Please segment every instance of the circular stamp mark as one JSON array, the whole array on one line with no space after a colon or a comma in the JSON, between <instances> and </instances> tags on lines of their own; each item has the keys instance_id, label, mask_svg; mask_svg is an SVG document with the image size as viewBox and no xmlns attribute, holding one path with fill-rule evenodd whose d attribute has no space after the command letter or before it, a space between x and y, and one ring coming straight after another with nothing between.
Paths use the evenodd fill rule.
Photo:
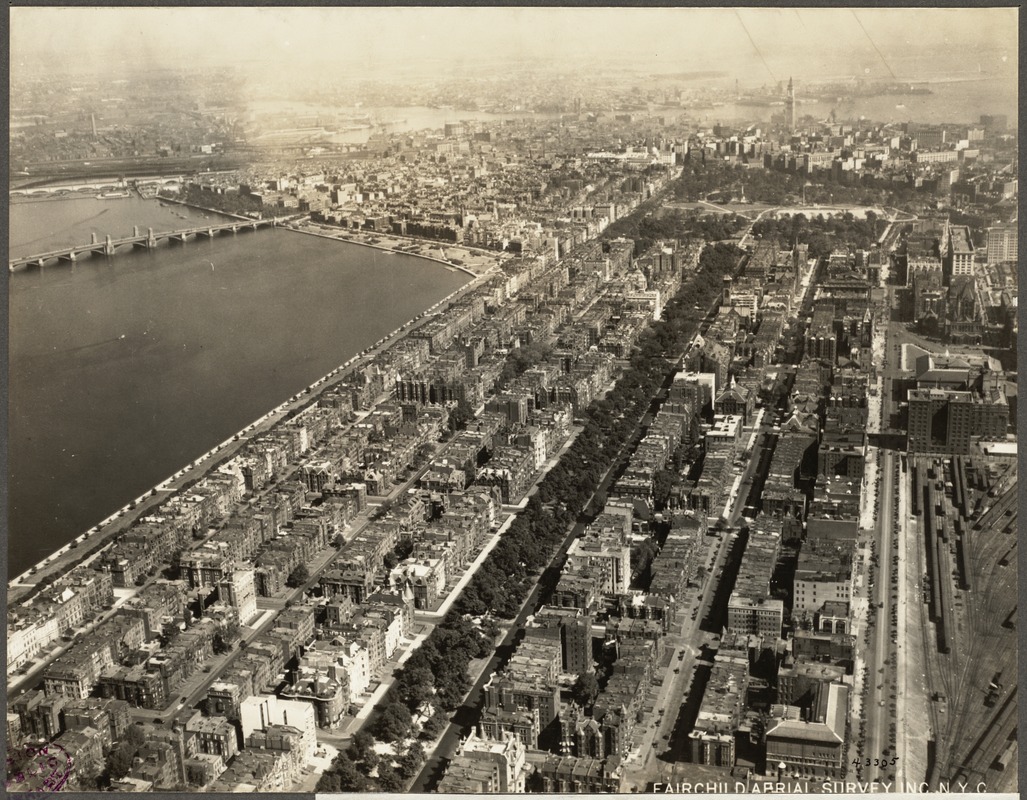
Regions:
<instances>
[{"instance_id":1,"label":"circular stamp mark","mask_svg":"<svg viewBox=\"0 0 1027 800\"><path fill-rule=\"evenodd\" d=\"M45 796L63 790L73 773L74 758L61 746L53 743L36 743L13 747L9 746L7 751L5 788L8 794L31 793Z\"/></svg>"}]
</instances>

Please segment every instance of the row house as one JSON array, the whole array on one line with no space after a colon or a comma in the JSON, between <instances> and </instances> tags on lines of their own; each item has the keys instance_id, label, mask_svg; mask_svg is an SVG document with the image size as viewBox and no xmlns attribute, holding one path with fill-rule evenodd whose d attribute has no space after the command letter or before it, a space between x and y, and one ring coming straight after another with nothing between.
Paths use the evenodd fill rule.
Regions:
<instances>
[{"instance_id":1,"label":"row house","mask_svg":"<svg viewBox=\"0 0 1027 800\"><path fill-rule=\"evenodd\" d=\"M173 556L187 546L191 539L191 531L180 522L166 520L161 517L152 516L143 519L118 538L118 544L128 547L136 545L151 552L155 560L165 564L173 560Z\"/></svg>"},{"instance_id":2,"label":"row house","mask_svg":"<svg viewBox=\"0 0 1027 800\"><path fill-rule=\"evenodd\" d=\"M469 532L460 530L448 530L432 527L414 533L413 541L414 545L411 557L416 560L437 559L442 561L442 572L446 575L451 576L459 574L463 566L469 562L472 551L472 538Z\"/></svg>"},{"instance_id":3,"label":"row house","mask_svg":"<svg viewBox=\"0 0 1027 800\"><path fill-rule=\"evenodd\" d=\"M187 602L187 584L183 581L175 581L159 580L143 588L137 595L128 599L122 606L119 613L129 616L136 616L143 620L145 640L149 640L157 636L163 630L166 620L180 620L185 617Z\"/></svg>"},{"instance_id":4,"label":"row house","mask_svg":"<svg viewBox=\"0 0 1027 800\"><path fill-rule=\"evenodd\" d=\"M235 567L236 562L229 548L225 545L219 546L208 542L202 548L183 552L179 559L179 566L181 573L188 582L189 588L210 587L216 586L230 574Z\"/></svg>"},{"instance_id":5,"label":"row house","mask_svg":"<svg viewBox=\"0 0 1027 800\"><path fill-rule=\"evenodd\" d=\"M285 661L289 661L314 641L314 606L307 604L290 607L286 609L277 616L270 633L282 642L286 655Z\"/></svg>"},{"instance_id":6,"label":"row house","mask_svg":"<svg viewBox=\"0 0 1027 800\"><path fill-rule=\"evenodd\" d=\"M163 709L170 699L167 682L156 666L151 667L144 664L137 664L132 666L115 666L105 671L99 682L99 688L102 696L106 698L115 698L137 708L155 709Z\"/></svg>"},{"instance_id":7,"label":"row house","mask_svg":"<svg viewBox=\"0 0 1027 800\"><path fill-rule=\"evenodd\" d=\"M285 450L272 444L265 444L262 439L261 442L248 445L240 459L240 469L242 473L246 490L250 492L256 492L265 489L275 475L280 473L287 465Z\"/></svg>"},{"instance_id":8,"label":"row house","mask_svg":"<svg viewBox=\"0 0 1027 800\"><path fill-rule=\"evenodd\" d=\"M609 568L605 562L599 564L563 570L553 594L551 605L558 608L575 608L583 610L587 614L594 614L598 608L603 595L603 588L609 581L603 570Z\"/></svg>"},{"instance_id":9,"label":"row house","mask_svg":"<svg viewBox=\"0 0 1027 800\"><path fill-rule=\"evenodd\" d=\"M236 663L208 688L203 705L207 714L211 716L222 715L232 720L239 719L241 701L253 693L252 675L250 671Z\"/></svg>"},{"instance_id":10,"label":"row house","mask_svg":"<svg viewBox=\"0 0 1027 800\"><path fill-rule=\"evenodd\" d=\"M161 562L157 558L155 553L144 544L115 542L98 560L101 570L110 575L113 586L119 588L129 588L143 583L147 575L161 566Z\"/></svg>"},{"instance_id":11,"label":"row house","mask_svg":"<svg viewBox=\"0 0 1027 800\"><path fill-rule=\"evenodd\" d=\"M640 712L650 685L650 681L646 674L648 670L644 665L636 663L629 672L615 672L610 678L604 691L597 697L592 710L592 719L598 727L598 738L602 743L602 751L608 756L625 757L629 751L631 743L631 732L637 725ZM597 742L595 752L600 752Z\"/></svg>"},{"instance_id":12,"label":"row house","mask_svg":"<svg viewBox=\"0 0 1027 800\"><path fill-rule=\"evenodd\" d=\"M391 591L399 593L404 597L410 597L416 608L423 610L433 609L438 601L443 595L447 578L445 558L411 557L399 563L389 574L389 586Z\"/></svg>"},{"instance_id":13,"label":"row house","mask_svg":"<svg viewBox=\"0 0 1027 800\"><path fill-rule=\"evenodd\" d=\"M481 738L473 731L466 739L462 740L438 787L440 793L480 794L491 793L523 793L525 789L526 773L525 746L515 735L507 734L500 739Z\"/></svg>"},{"instance_id":14,"label":"row house","mask_svg":"<svg viewBox=\"0 0 1027 800\"><path fill-rule=\"evenodd\" d=\"M351 694L347 675L344 670L337 670L335 675L325 674L319 669L312 669L305 657L297 673L288 686L280 692L280 697L285 700L309 703L313 709L317 727L324 729L331 730L339 727L350 708Z\"/></svg>"},{"instance_id":15,"label":"row house","mask_svg":"<svg viewBox=\"0 0 1027 800\"><path fill-rule=\"evenodd\" d=\"M612 759L604 760L586 757L561 756L548 752L528 749L526 757L527 766L530 771L526 784L530 791L563 794L595 794L619 791L621 778L619 761Z\"/></svg>"},{"instance_id":16,"label":"row house","mask_svg":"<svg viewBox=\"0 0 1027 800\"><path fill-rule=\"evenodd\" d=\"M845 476L828 476L818 479L807 518L807 539L812 542L829 542L854 544L858 535L858 530L861 496L861 478L849 478Z\"/></svg>"},{"instance_id":17,"label":"row house","mask_svg":"<svg viewBox=\"0 0 1027 800\"><path fill-rule=\"evenodd\" d=\"M44 591L36 598L30 607L37 621L44 617L54 622L44 625L37 623L35 627L35 637L22 632L22 661L28 659L26 644L36 652L43 647L44 629L50 629L45 633L53 633L46 643L56 638L56 634L79 626L96 611L111 604L114 598L111 575L84 567L76 569Z\"/></svg>"},{"instance_id":18,"label":"row house","mask_svg":"<svg viewBox=\"0 0 1027 800\"><path fill-rule=\"evenodd\" d=\"M226 763L230 762L239 751L237 732L234 725L225 717L216 715L206 716L196 710L184 724L186 752L189 757L200 755L218 756Z\"/></svg>"},{"instance_id":19,"label":"row house","mask_svg":"<svg viewBox=\"0 0 1027 800\"><path fill-rule=\"evenodd\" d=\"M74 765L68 787L80 790L89 790L89 777L97 775L103 770L104 762L103 739L99 731L91 727L76 730L70 730L63 733L53 743L67 754L68 761Z\"/></svg>"},{"instance_id":20,"label":"row house","mask_svg":"<svg viewBox=\"0 0 1027 800\"><path fill-rule=\"evenodd\" d=\"M284 754L253 750L243 750L221 774L218 778L207 784L206 790L215 793L277 791L283 790L283 771L278 762Z\"/></svg>"},{"instance_id":21,"label":"row house","mask_svg":"<svg viewBox=\"0 0 1027 800\"><path fill-rule=\"evenodd\" d=\"M83 699L70 695L30 690L9 701L9 712L18 715L22 736L28 739L42 739L51 741L65 729L65 709L69 703Z\"/></svg>"},{"instance_id":22,"label":"row house","mask_svg":"<svg viewBox=\"0 0 1027 800\"><path fill-rule=\"evenodd\" d=\"M804 433L783 432L779 438L769 466L763 494L763 510L771 514L802 519L806 512L806 496L798 487L798 482L805 477L804 462L807 454L816 444L815 436Z\"/></svg>"},{"instance_id":23,"label":"row house","mask_svg":"<svg viewBox=\"0 0 1027 800\"><path fill-rule=\"evenodd\" d=\"M701 543L679 539L672 541L669 537L667 542L654 559L650 567L652 578L646 600L656 599L667 604L668 612L664 621L668 626L676 619L678 606L683 605L690 588L695 588L698 584L697 574L702 557L698 550Z\"/></svg>"},{"instance_id":24,"label":"row house","mask_svg":"<svg viewBox=\"0 0 1027 800\"><path fill-rule=\"evenodd\" d=\"M303 699L314 703L319 727L336 728L351 706L356 704L376 677L370 673L370 662L367 651L358 641L338 641L318 640L300 658L298 673L291 682L289 691L295 693L295 699Z\"/></svg>"},{"instance_id":25,"label":"row house","mask_svg":"<svg viewBox=\"0 0 1027 800\"><path fill-rule=\"evenodd\" d=\"M352 562L323 573L319 580L323 596L333 598L340 595L349 598L355 603L359 603L373 592L374 582L376 569L361 562Z\"/></svg>"},{"instance_id":26,"label":"row house","mask_svg":"<svg viewBox=\"0 0 1027 800\"><path fill-rule=\"evenodd\" d=\"M719 451L707 452L704 457L702 471L689 493L688 500L689 508L693 511L712 516L719 514L722 509L726 489L729 484L730 470L732 459L725 452Z\"/></svg>"},{"instance_id":27,"label":"row house","mask_svg":"<svg viewBox=\"0 0 1027 800\"><path fill-rule=\"evenodd\" d=\"M105 670L115 665L128 653L138 648L143 643L145 626L141 619L127 615L117 614L86 635L45 668L43 673L44 689L47 695L59 694L78 699L84 698L90 694Z\"/></svg>"},{"instance_id":28,"label":"row house","mask_svg":"<svg viewBox=\"0 0 1027 800\"><path fill-rule=\"evenodd\" d=\"M534 460L532 452L524 448L513 446L502 446L495 449L487 465L479 470L475 480L478 485L499 487L504 505L515 502L528 490L535 471L533 467Z\"/></svg>"},{"instance_id":29,"label":"row house","mask_svg":"<svg viewBox=\"0 0 1027 800\"><path fill-rule=\"evenodd\" d=\"M108 752L114 743L122 739L133 721L130 715L130 708L128 704L118 700L89 697L81 700L71 700L64 705L63 718L65 730L83 730L91 727L99 732L104 753Z\"/></svg>"},{"instance_id":30,"label":"row house","mask_svg":"<svg viewBox=\"0 0 1027 800\"><path fill-rule=\"evenodd\" d=\"M689 762L724 768L734 767L736 758L736 733L743 720L746 709L746 698L749 679L748 658L718 653L705 689L696 721L689 735Z\"/></svg>"},{"instance_id":31,"label":"row house","mask_svg":"<svg viewBox=\"0 0 1027 800\"><path fill-rule=\"evenodd\" d=\"M398 645L399 639L395 632L400 624L394 621L388 623L376 616L366 617L355 615L350 621L337 623L330 631L333 635L330 641L334 644L343 645L357 644L361 652L358 663L366 662L366 672L372 682L379 680L383 673L386 664L392 654L389 650L389 645ZM389 625L395 626L390 634Z\"/></svg>"},{"instance_id":32,"label":"row house","mask_svg":"<svg viewBox=\"0 0 1027 800\"><path fill-rule=\"evenodd\" d=\"M534 674L516 674L505 672L492 674L484 688L485 704L480 724L483 732L492 738L502 737L504 733L525 734L524 728L516 723L527 712L533 730L529 730L528 735L534 737L534 741L526 741L525 745L530 748L538 747L538 740L558 719L560 700L559 684L556 679ZM514 723L514 727L506 727L510 723Z\"/></svg>"},{"instance_id":33,"label":"row house","mask_svg":"<svg viewBox=\"0 0 1027 800\"><path fill-rule=\"evenodd\" d=\"M113 667L105 670L99 681L101 696L125 701L134 706L155 709L163 708L178 690L179 686L213 654L212 640L222 625L206 617L189 629L175 637L170 643L141 664Z\"/></svg>"}]
</instances>

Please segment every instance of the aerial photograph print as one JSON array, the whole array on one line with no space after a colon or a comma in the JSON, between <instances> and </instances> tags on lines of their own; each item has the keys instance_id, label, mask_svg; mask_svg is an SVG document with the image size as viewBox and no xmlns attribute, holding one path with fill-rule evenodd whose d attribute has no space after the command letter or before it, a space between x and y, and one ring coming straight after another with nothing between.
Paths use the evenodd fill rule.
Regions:
<instances>
[{"instance_id":1,"label":"aerial photograph print","mask_svg":"<svg viewBox=\"0 0 1027 800\"><path fill-rule=\"evenodd\" d=\"M409 794L988 794L1013 800L1018 794L1018 9L1015 5L924 7L604 7L575 3L558 6L9 6L8 239L6 389L6 793Z\"/></svg>"}]
</instances>

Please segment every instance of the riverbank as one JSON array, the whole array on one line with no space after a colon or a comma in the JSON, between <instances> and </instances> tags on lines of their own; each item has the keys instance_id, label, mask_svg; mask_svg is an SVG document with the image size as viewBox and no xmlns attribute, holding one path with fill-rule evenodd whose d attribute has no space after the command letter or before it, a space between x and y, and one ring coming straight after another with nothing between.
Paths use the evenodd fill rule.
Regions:
<instances>
[{"instance_id":1,"label":"riverbank","mask_svg":"<svg viewBox=\"0 0 1027 800\"><path fill-rule=\"evenodd\" d=\"M73 566L94 558L137 521L176 493L191 485L236 453L251 439L269 430L291 412L315 402L322 392L334 386L353 370L368 362L407 333L428 321L432 314L477 288L490 277L496 266L494 257L491 267L480 270L473 278L438 302L402 324L370 346L333 369L287 400L240 430L104 519L101 523L91 528L9 582L8 604L23 601L35 593L37 584L65 572Z\"/></svg>"},{"instance_id":2,"label":"riverbank","mask_svg":"<svg viewBox=\"0 0 1027 800\"><path fill-rule=\"evenodd\" d=\"M70 190L63 192L48 193L44 195L27 196L23 195L11 195L8 202L12 205L17 205L85 199L96 199L96 193L100 189L89 189L87 190ZM130 195L102 198L109 200L128 199Z\"/></svg>"},{"instance_id":3,"label":"riverbank","mask_svg":"<svg viewBox=\"0 0 1027 800\"><path fill-rule=\"evenodd\" d=\"M398 253L433 261L477 277L502 262L509 254L501 253L457 244L449 245L429 243L422 239L379 233L364 233L324 226L307 220L284 224L285 229L371 248L390 254ZM402 249L417 244L417 250ZM441 255L432 254L433 249L439 250ZM460 262L454 264L454 258Z\"/></svg>"},{"instance_id":4,"label":"riverbank","mask_svg":"<svg viewBox=\"0 0 1027 800\"><path fill-rule=\"evenodd\" d=\"M157 195L153 198L145 198L148 199L155 199L161 203L168 202L187 207L204 212L215 214L231 219L253 222L255 218L223 211L202 206L182 200L165 196Z\"/></svg>"}]
</instances>

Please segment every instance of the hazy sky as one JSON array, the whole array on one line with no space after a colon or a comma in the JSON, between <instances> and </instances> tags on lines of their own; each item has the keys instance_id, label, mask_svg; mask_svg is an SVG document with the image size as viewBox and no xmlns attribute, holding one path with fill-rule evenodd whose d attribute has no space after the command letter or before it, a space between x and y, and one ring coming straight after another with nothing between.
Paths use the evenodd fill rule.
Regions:
<instances>
[{"instance_id":1,"label":"hazy sky","mask_svg":"<svg viewBox=\"0 0 1027 800\"><path fill-rule=\"evenodd\" d=\"M790 73L806 79L860 73L873 78L913 78L915 71L963 70L982 62L982 69L1016 77L1017 9L800 9L412 8L15 8L10 9L12 74L40 68L40 59L58 70L74 66L93 69L124 61L146 66L242 64L284 70L289 68L357 66L371 77L379 66L430 60L463 68L483 59L536 59L540 65L558 58L591 59L597 63L630 61L660 71L722 69L754 82L786 79Z\"/></svg>"}]
</instances>

